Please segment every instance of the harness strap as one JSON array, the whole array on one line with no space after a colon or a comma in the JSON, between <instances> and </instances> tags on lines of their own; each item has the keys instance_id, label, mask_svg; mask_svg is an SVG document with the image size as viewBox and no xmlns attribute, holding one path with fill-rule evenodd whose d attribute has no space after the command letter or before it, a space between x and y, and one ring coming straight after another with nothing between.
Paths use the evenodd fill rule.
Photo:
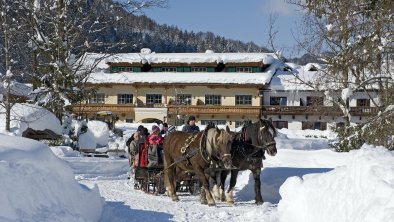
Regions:
<instances>
[{"instance_id":1,"label":"harness strap","mask_svg":"<svg viewBox=\"0 0 394 222\"><path fill-rule=\"evenodd\" d=\"M176 164L180 162L182 162L189 159L198 153L199 149L200 148L196 148L187 153L183 155L177 157L173 163L167 167L168 168L163 169L163 171L156 175L158 175L162 174L162 173L170 168Z\"/></svg>"},{"instance_id":2,"label":"harness strap","mask_svg":"<svg viewBox=\"0 0 394 222\"><path fill-rule=\"evenodd\" d=\"M245 144L253 146L257 148L266 149L266 147L273 145L277 144L275 143L277 142L270 142L266 144L263 146L255 145L250 143L246 143L245 141Z\"/></svg>"}]
</instances>

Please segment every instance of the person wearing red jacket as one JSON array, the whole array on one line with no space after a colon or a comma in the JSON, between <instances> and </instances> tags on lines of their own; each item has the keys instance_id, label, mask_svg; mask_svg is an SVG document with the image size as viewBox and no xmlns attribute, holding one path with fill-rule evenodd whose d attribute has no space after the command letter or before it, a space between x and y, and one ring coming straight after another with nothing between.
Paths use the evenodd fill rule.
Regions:
<instances>
[{"instance_id":1,"label":"person wearing red jacket","mask_svg":"<svg viewBox=\"0 0 394 222\"><path fill-rule=\"evenodd\" d=\"M155 167L159 165L159 163L162 163L162 154L161 156L162 151L162 147L164 140L164 139L160 134L160 128L156 125L155 124L152 128L152 132L146 139L147 146L148 148L148 163L147 167Z\"/></svg>"}]
</instances>

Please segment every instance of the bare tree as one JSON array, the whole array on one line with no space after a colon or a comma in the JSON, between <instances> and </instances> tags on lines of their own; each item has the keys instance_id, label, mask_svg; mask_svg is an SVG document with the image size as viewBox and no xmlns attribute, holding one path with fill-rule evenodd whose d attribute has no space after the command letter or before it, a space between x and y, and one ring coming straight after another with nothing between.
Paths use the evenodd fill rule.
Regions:
<instances>
[{"instance_id":1,"label":"bare tree","mask_svg":"<svg viewBox=\"0 0 394 222\"><path fill-rule=\"evenodd\" d=\"M18 6L20 3L19 1L1 0L0 9L0 58L2 58L0 62L0 78L1 82L0 85L1 93L0 106L4 107L6 118L6 126L5 130L10 131L11 110L15 103L21 102L23 97L17 89L18 84L17 79L21 77L24 72L23 66L27 64L21 64L20 60L23 56L20 51L20 43L23 43L24 39L19 34L23 28L23 24L17 15L21 12Z\"/></svg>"},{"instance_id":2,"label":"bare tree","mask_svg":"<svg viewBox=\"0 0 394 222\"><path fill-rule=\"evenodd\" d=\"M78 0L73 1L57 0L44 0L36 1L29 1L30 5L25 6L26 10L30 10L29 19L28 21L32 31L28 33L32 43L34 58L34 72L36 100L38 104L43 105L51 110L60 118L65 106L80 101L86 93L80 93L84 88L85 82L87 78L99 61L105 58L109 54L105 54L86 66L83 55L93 49L101 49L101 52L107 52L114 48L127 43L121 42L117 42L109 44L103 40L103 35L113 28L113 23L119 23L123 21L119 15L119 11L124 10L130 10L130 12L136 12L148 7L161 6L166 2L162 0L115 2L107 0L96 0L92 1Z\"/></svg>"},{"instance_id":3,"label":"bare tree","mask_svg":"<svg viewBox=\"0 0 394 222\"><path fill-rule=\"evenodd\" d=\"M289 0L289 3L296 5L305 12L303 25L300 29L302 40L298 39L299 45L308 53L322 59L327 65L326 69L320 71L315 83L303 82L316 90L325 90L325 95L342 110L346 125L350 126L350 116L349 95L354 91L363 91L368 94L373 90L381 92L380 103L374 104L382 110L390 104L390 97L388 92L392 86L393 80L392 66L394 38L393 27L394 8L390 0L352 0L348 1L324 0Z\"/></svg>"},{"instance_id":4,"label":"bare tree","mask_svg":"<svg viewBox=\"0 0 394 222\"><path fill-rule=\"evenodd\" d=\"M326 68L318 72L315 82L306 81L295 75L300 81L314 89L325 92L325 96L341 109L345 121L345 125L349 126L351 117L349 99L353 91L362 91L372 98L371 92L379 94L379 100L371 100L381 111L385 111L383 116L372 117L365 125L359 127L359 139L369 134L364 126L379 126L376 121L385 122L391 122L393 109L385 109L394 103L392 96L393 89L394 29L394 8L391 0L351 0L347 1L327 0L288 0L288 2L297 6L305 13L302 27L299 30L302 38L298 39L299 46L308 53L319 58L327 64ZM356 131L346 126L343 139L348 139L350 134ZM271 43L275 36L275 32L271 28L270 35ZM383 137L388 136L379 130L379 134Z\"/></svg>"}]
</instances>

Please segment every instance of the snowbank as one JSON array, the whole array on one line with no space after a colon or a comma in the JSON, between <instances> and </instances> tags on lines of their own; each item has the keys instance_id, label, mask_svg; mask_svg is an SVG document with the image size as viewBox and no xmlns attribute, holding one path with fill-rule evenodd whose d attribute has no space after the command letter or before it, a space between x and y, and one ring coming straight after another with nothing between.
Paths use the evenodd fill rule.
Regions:
<instances>
[{"instance_id":1,"label":"snowbank","mask_svg":"<svg viewBox=\"0 0 394 222\"><path fill-rule=\"evenodd\" d=\"M103 201L99 194L98 189L91 190L75 181L73 173L66 163L57 158L46 145L29 139L17 137L13 137L0 134L0 173L2 182L0 184L0 202L2 207L0 209L0 221L96 221L100 218L103 207Z\"/></svg>"},{"instance_id":2,"label":"snowbank","mask_svg":"<svg viewBox=\"0 0 394 222\"><path fill-rule=\"evenodd\" d=\"M307 222L313 221L391 221L394 216L394 153L390 152L383 148L375 148L364 145L361 150L350 152L351 156L346 164L329 172L321 174L311 174L301 177L291 177L280 187L280 194L282 198L278 205L278 211L281 221Z\"/></svg>"},{"instance_id":3,"label":"snowbank","mask_svg":"<svg viewBox=\"0 0 394 222\"><path fill-rule=\"evenodd\" d=\"M11 128L13 132L17 135L21 135L26 129L30 128L34 130L38 130L42 131L43 130L48 129L59 135L63 134L60 122L55 115L46 109L42 107L36 105L30 104L15 104L11 110ZM6 117L4 108L0 105L0 132L5 130Z\"/></svg>"}]
</instances>

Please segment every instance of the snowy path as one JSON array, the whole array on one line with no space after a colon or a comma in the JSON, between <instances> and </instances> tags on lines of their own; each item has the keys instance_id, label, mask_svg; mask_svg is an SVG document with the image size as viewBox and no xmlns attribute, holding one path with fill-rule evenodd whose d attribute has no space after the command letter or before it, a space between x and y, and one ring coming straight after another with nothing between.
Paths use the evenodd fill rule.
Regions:
<instances>
[{"instance_id":1,"label":"snowy path","mask_svg":"<svg viewBox=\"0 0 394 222\"><path fill-rule=\"evenodd\" d=\"M173 202L171 199L164 195L159 196L149 195L133 189L126 180L85 180L80 182L92 188L97 183L101 194L106 199L106 204L101 221L192 221L208 221L212 220L219 221L240 221L246 219L249 221L272 221L273 218L270 218L270 211L274 210L274 205L267 203L262 206L255 206L254 200L237 202L234 206L229 206L224 203L217 203L217 207L209 207L205 205L201 205L198 200L198 196L192 196L188 194L180 195L180 202Z\"/></svg>"},{"instance_id":2,"label":"snowy path","mask_svg":"<svg viewBox=\"0 0 394 222\"><path fill-rule=\"evenodd\" d=\"M165 195L156 196L147 194L133 188L133 182L126 179L127 160L112 161L113 168L108 166L108 160L104 159L90 159L83 161L68 161L74 170L82 174L77 175L79 182L90 187L97 185L101 194L105 199L106 203L101 221L198 221L278 221L277 216L277 204L280 200L279 189L286 179L292 176L302 176L306 174L326 172L344 163L346 159L346 155L336 153L329 150L304 151L300 150L281 150L276 157L267 157L261 176L262 182L262 191L263 197L266 202L263 206L256 206L254 203L254 193L253 189L254 181L250 175L250 171L245 171L239 174L236 188L235 197L236 202L234 206L230 206L225 203L218 202L216 207L210 207L199 204L199 196L192 196L188 194L180 194L180 202L174 202ZM97 172L104 170L97 166L102 166L107 169L106 176L101 175ZM94 171L89 165L95 166ZM101 160L101 164L96 163Z\"/></svg>"}]
</instances>

